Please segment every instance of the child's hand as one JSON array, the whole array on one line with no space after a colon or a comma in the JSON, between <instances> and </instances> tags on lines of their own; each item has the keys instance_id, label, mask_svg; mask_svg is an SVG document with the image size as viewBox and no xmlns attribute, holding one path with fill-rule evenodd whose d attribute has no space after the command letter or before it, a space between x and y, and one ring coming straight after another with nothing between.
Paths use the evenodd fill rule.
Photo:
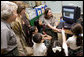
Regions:
<instances>
[{"instance_id":1,"label":"child's hand","mask_svg":"<svg viewBox=\"0 0 84 57\"><path fill-rule=\"evenodd\" d=\"M59 32L61 32L63 30L61 29L55 29Z\"/></svg>"},{"instance_id":2,"label":"child's hand","mask_svg":"<svg viewBox=\"0 0 84 57\"><path fill-rule=\"evenodd\" d=\"M43 31L42 33L45 35L47 35L46 32Z\"/></svg>"},{"instance_id":3,"label":"child's hand","mask_svg":"<svg viewBox=\"0 0 84 57\"><path fill-rule=\"evenodd\" d=\"M65 31L63 27L62 29L62 33L65 33Z\"/></svg>"},{"instance_id":4,"label":"child's hand","mask_svg":"<svg viewBox=\"0 0 84 57\"><path fill-rule=\"evenodd\" d=\"M46 39L51 40L53 38L51 36L47 35L42 35L44 41Z\"/></svg>"}]
</instances>

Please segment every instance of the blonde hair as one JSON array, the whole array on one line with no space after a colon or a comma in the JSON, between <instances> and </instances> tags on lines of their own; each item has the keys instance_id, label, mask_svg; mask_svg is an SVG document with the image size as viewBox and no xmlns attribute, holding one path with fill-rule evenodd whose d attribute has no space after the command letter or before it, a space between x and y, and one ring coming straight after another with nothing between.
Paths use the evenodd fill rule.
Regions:
<instances>
[{"instance_id":1,"label":"blonde hair","mask_svg":"<svg viewBox=\"0 0 84 57\"><path fill-rule=\"evenodd\" d=\"M14 3L9 1L1 1L1 19L6 20L12 15L13 15L13 11L16 10L17 10L18 6Z\"/></svg>"}]
</instances>

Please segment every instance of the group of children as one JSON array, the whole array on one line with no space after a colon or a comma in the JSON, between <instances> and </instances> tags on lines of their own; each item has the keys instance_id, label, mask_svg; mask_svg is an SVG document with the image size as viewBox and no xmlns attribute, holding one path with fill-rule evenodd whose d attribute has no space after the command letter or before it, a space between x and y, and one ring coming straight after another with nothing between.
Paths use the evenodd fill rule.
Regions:
<instances>
[{"instance_id":1,"label":"group of children","mask_svg":"<svg viewBox=\"0 0 84 57\"><path fill-rule=\"evenodd\" d=\"M56 36L50 35L49 36L49 32L46 31L47 26L44 24L43 23L40 19L38 19L34 22L34 26L30 26L28 21L26 17L24 15L26 14L22 14L23 16L22 23L22 27L24 34L22 34L26 37L24 37L26 42L25 42L28 46L33 48L33 56L74 56L78 55L79 52L81 56L83 54L82 43L83 41L82 40L83 36L81 36L81 33L83 33L82 30L83 30L81 25L79 24L74 24L71 29L72 33L73 31L73 36L67 39L66 38L64 29L61 30L62 36L62 43L59 42L58 38L56 33L52 32L52 34L56 34ZM24 11L25 10L21 11L24 12Z\"/></svg>"},{"instance_id":2,"label":"group of children","mask_svg":"<svg viewBox=\"0 0 84 57\"><path fill-rule=\"evenodd\" d=\"M52 39L52 37L49 38L51 39L48 38L49 34L48 37L44 29L44 26L43 26L41 21L39 20L37 20L34 22L35 26L33 26L30 28L31 36L32 34L31 40L32 44L31 42L33 49L33 56L82 56L83 54L83 43L82 43L83 41L82 37L83 39L83 34L81 33L83 33L82 29L83 31L81 24L74 24L71 28L72 33L73 31L73 36L68 38L69 39L66 38L64 29L62 27L62 32L61 30L62 36L62 43L59 42L59 40Z\"/></svg>"},{"instance_id":3,"label":"group of children","mask_svg":"<svg viewBox=\"0 0 84 57\"><path fill-rule=\"evenodd\" d=\"M25 4L14 1L2 1L1 4L1 54L7 56L27 56L31 55L28 53L31 52L33 53L33 56L82 56L83 54L83 27L82 28L81 24L74 24L71 28L71 30L73 34L73 36L68 38L68 40L65 34L65 30L63 28L60 30L52 26L56 25L55 24L55 19L57 18L53 17L53 16L50 9L48 7L45 11L45 13L42 19L43 20L38 19L34 22L34 26L31 26L28 17L27 19L27 14L25 10L26 9ZM53 30L55 30L61 33L62 35L62 43L58 40L57 33L54 33ZM28 49L29 47L34 50L33 51L33 52ZM48 19L45 19L46 18Z\"/></svg>"}]
</instances>

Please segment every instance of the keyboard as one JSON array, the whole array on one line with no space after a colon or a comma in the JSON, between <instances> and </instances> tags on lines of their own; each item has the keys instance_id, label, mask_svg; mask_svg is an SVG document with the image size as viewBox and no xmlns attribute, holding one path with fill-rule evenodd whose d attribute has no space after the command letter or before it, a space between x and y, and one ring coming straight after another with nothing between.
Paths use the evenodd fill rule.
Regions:
<instances>
[{"instance_id":1,"label":"keyboard","mask_svg":"<svg viewBox=\"0 0 84 57\"><path fill-rule=\"evenodd\" d=\"M65 22L60 22L56 28L60 29L64 28L67 29L71 29L72 24L69 24Z\"/></svg>"}]
</instances>

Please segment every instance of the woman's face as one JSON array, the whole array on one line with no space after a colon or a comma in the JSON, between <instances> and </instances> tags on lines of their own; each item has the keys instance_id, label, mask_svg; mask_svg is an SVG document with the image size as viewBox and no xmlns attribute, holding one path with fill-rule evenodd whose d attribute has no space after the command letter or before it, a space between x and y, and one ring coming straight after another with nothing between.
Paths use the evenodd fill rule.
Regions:
<instances>
[{"instance_id":1,"label":"woman's face","mask_svg":"<svg viewBox=\"0 0 84 57\"><path fill-rule=\"evenodd\" d=\"M47 14L50 18L52 15L52 13L50 9Z\"/></svg>"}]
</instances>

